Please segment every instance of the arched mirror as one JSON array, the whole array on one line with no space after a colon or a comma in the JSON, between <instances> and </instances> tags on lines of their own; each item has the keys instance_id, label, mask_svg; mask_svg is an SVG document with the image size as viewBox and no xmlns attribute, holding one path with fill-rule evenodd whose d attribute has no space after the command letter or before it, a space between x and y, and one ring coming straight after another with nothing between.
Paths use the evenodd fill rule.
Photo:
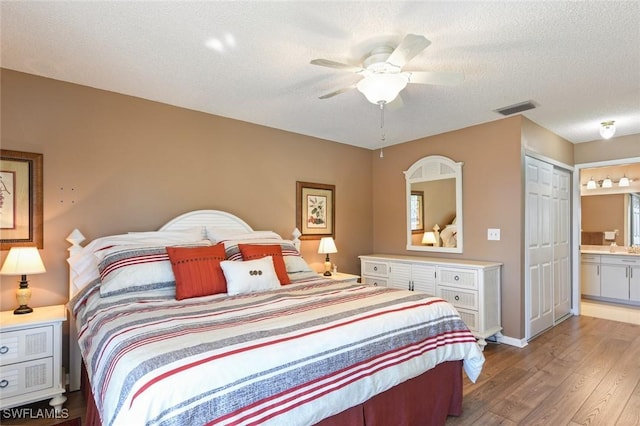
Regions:
<instances>
[{"instance_id":1,"label":"arched mirror","mask_svg":"<svg viewBox=\"0 0 640 426\"><path fill-rule=\"evenodd\" d=\"M404 172L406 181L407 235L407 250L463 253L462 183L462 164L442 156L429 156L416 161L408 170Z\"/></svg>"}]
</instances>

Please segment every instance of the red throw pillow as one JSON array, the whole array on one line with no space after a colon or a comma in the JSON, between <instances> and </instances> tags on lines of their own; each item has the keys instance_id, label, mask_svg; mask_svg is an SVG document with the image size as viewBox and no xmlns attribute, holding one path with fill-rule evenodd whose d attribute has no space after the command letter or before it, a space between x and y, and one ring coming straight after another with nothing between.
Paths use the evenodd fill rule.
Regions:
<instances>
[{"instance_id":1,"label":"red throw pillow","mask_svg":"<svg viewBox=\"0 0 640 426\"><path fill-rule=\"evenodd\" d=\"M282 251L281 246L277 244L270 245L266 244L237 244L244 260L252 260L262 258L268 256L272 256L275 270L281 285L291 284L291 282L287 273Z\"/></svg>"},{"instance_id":2,"label":"red throw pillow","mask_svg":"<svg viewBox=\"0 0 640 426\"><path fill-rule=\"evenodd\" d=\"M176 283L176 299L180 300L194 297L210 295L227 292L226 280L219 262L225 260L225 248L223 244L218 244L213 246L197 247L166 247L167 253L169 257L174 274Z\"/></svg>"}]
</instances>

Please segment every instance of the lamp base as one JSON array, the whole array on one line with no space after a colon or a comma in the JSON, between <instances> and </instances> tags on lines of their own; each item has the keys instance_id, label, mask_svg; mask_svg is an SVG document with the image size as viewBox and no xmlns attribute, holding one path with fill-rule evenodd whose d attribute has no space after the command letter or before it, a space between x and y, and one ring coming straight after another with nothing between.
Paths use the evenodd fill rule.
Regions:
<instances>
[{"instance_id":1,"label":"lamp base","mask_svg":"<svg viewBox=\"0 0 640 426\"><path fill-rule=\"evenodd\" d=\"M26 305L21 305L16 309L13 312L15 315L26 314L33 312L33 309L30 307Z\"/></svg>"},{"instance_id":2,"label":"lamp base","mask_svg":"<svg viewBox=\"0 0 640 426\"><path fill-rule=\"evenodd\" d=\"M327 271L326 271L322 274L325 276L331 276L332 274L331 272Z\"/></svg>"}]
</instances>

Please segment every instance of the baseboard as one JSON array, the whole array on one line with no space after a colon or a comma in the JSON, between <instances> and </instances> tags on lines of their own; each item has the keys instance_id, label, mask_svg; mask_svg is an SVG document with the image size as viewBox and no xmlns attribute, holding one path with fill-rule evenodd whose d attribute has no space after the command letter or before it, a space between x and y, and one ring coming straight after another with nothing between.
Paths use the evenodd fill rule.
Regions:
<instances>
[{"instance_id":1,"label":"baseboard","mask_svg":"<svg viewBox=\"0 0 640 426\"><path fill-rule=\"evenodd\" d=\"M502 335L498 335L497 338L497 342L520 348L523 348L528 345L528 342L524 339L519 339L506 336Z\"/></svg>"}]
</instances>

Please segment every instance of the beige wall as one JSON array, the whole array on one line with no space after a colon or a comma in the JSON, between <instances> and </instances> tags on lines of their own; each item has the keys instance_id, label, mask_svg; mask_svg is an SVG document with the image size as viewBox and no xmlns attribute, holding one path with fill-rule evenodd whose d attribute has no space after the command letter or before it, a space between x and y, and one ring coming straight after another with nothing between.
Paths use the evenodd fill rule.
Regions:
<instances>
[{"instance_id":1,"label":"beige wall","mask_svg":"<svg viewBox=\"0 0 640 426\"><path fill-rule=\"evenodd\" d=\"M521 260L522 243L521 124L520 115L505 119L385 148L384 158L380 159L377 152L370 153L373 166L373 252L496 261L503 263L502 310L504 334L516 338L523 338ZM463 254L412 252L406 251L405 184L403 172L419 159L429 155L443 155L457 162L463 162L463 196L464 250ZM501 228L501 241L487 241L487 228Z\"/></svg>"},{"instance_id":2,"label":"beige wall","mask_svg":"<svg viewBox=\"0 0 640 426\"><path fill-rule=\"evenodd\" d=\"M89 240L99 236L136 230L154 230L176 215L195 209L220 209L239 215L255 229L271 229L289 239L295 224L295 196L296 180L336 185L336 242L339 252L331 257L343 272L359 273L358 255L369 252L372 246L371 189L372 185L370 151L363 149L103 91L2 69L1 80L1 145L3 149L44 153L44 249L42 253L47 273L30 277L30 286L33 290L32 306L66 303L68 299L66 258L68 245L65 238L76 226ZM0 276L1 310L14 309L16 278ZM323 256L317 254L318 240L302 242L302 254L318 270L322 270Z\"/></svg>"},{"instance_id":3,"label":"beige wall","mask_svg":"<svg viewBox=\"0 0 640 426\"><path fill-rule=\"evenodd\" d=\"M599 232L619 230L616 236L616 244L621 246L624 245L625 215L625 194L612 194L608 195L581 196L581 230L585 232ZM601 244L610 244L607 242L601 242ZM587 244L596 244L592 242Z\"/></svg>"},{"instance_id":4,"label":"beige wall","mask_svg":"<svg viewBox=\"0 0 640 426\"><path fill-rule=\"evenodd\" d=\"M640 134L617 137L609 140L597 140L590 142L575 144L574 149L574 156L575 164L589 163L630 158L635 158L640 157Z\"/></svg>"}]
</instances>

